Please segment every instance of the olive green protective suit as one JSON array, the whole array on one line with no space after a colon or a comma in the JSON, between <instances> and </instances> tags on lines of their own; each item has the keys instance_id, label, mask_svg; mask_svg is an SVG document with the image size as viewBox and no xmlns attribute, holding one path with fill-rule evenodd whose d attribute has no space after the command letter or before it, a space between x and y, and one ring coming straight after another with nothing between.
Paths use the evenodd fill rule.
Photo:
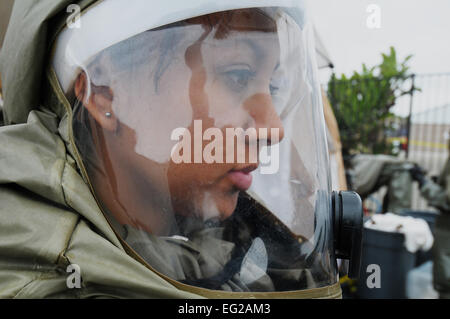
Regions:
<instances>
[{"instance_id":1,"label":"olive green protective suit","mask_svg":"<svg viewBox=\"0 0 450 319\"><path fill-rule=\"evenodd\" d=\"M214 294L199 293L152 271L138 256L134 255L114 232L99 207L91 191L77 151L74 147L70 107L60 89L52 69L48 67L53 41L64 25L69 15L65 10L74 0L16 0L9 27L1 54L0 62L4 96L4 118L6 126L0 128L0 298L9 298L179 298L220 297ZM329 287L312 289L298 293L295 297L341 297L341 287L337 284ZM79 265L82 281L81 288L69 288L68 281L73 280L71 264ZM91 0L77 1L82 10L97 1ZM271 295L262 293L262 297L271 297Z\"/></svg>"},{"instance_id":2,"label":"olive green protective suit","mask_svg":"<svg viewBox=\"0 0 450 319\"><path fill-rule=\"evenodd\" d=\"M113 297L136 298L140 297L177 298L199 297L177 289L127 254L100 211L87 185L79 173L69 141L70 131L65 108L54 99L45 97L49 91L46 70L51 40L67 18L66 7L74 1L68 0L20 0L15 3L8 31L1 54L1 71L5 104L4 111L6 124L17 124L2 127L0 133L0 298L67 298ZM69 289L66 281L71 273L67 271L70 264L77 264L81 268L82 288ZM83 8L95 1L80 1L79 5Z\"/></svg>"}]
</instances>

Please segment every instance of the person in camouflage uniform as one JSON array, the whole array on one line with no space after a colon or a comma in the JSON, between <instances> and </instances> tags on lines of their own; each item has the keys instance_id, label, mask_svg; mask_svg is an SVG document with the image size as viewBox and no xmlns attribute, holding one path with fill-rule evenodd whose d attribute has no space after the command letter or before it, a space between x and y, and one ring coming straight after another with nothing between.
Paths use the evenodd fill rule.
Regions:
<instances>
[{"instance_id":1,"label":"person in camouflage uniform","mask_svg":"<svg viewBox=\"0 0 450 319\"><path fill-rule=\"evenodd\" d=\"M413 167L413 163L391 156L380 154L359 154L352 157L348 162L350 167L347 171L350 181L351 188L359 194L364 200L372 194L379 190L383 186L387 186L387 192L384 198L382 212L390 212L398 214L405 210L409 210L411 206L412 194L412 179L409 173L409 169Z\"/></svg>"},{"instance_id":2,"label":"person in camouflage uniform","mask_svg":"<svg viewBox=\"0 0 450 319\"><path fill-rule=\"evenodd\" d=\"M423 197L427 200L429 205L438 209L441 213L437 218L435 226L435 239L433 249L433 273L434 287L439 293L441 298L450 299L450 156L436 182L432 181L419 166L415 166L410 171L412 178L419 183L420 191ZM450 139L449 141L449 152L450 150Z\"/></svg>"}]
</instances>

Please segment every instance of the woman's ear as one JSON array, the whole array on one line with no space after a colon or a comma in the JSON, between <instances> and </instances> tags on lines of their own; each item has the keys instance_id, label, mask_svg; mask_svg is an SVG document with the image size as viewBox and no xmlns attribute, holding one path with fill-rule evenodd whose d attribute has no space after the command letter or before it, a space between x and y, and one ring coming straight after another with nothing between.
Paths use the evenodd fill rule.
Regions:
<instances>
[{"instance_id":1,"label":"woman's ear","mask_svg":"<svg viewBox=\"0 0 450 319\"><path fill-rule=\"evenodd\" d=\"M78 76L75 82L74 90L76 98L82 103L89 113L102 128L109 131L114 132L117 130L118 120L115 116L112 109L113 93L109 87L103 86L96 86L92 84L90 90L87 90L89 85L86 74L82 71ZM88 96L88 91L90 91L90 95Z\"/></svg>"}]
</instances>

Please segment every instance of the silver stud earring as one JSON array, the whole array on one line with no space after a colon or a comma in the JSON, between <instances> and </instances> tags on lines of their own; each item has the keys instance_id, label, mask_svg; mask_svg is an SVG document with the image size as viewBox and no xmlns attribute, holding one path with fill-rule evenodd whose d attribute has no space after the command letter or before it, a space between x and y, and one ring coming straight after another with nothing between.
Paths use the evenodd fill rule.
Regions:
<instances>
[{"instance_id":1,"label":"silver stud earring","mask_svg":"<svg viewBox=\"0 0 450 319\"><path fill-rule=\"evenodd\" d=\"M111 118L112 116L113 115L109 112L105 113L105 115L107 118Z\"/></svg>"}]
</instances>

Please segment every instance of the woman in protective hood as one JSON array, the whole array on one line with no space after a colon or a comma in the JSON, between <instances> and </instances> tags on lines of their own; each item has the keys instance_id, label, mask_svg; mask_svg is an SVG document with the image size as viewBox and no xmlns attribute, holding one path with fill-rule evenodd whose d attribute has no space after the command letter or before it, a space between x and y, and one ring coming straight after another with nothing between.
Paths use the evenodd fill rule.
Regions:
<instances>
[{"instance_id":1,"label":"woman in protective hood","mask_svg":"<svg viewBox=\"0 0 450 319\"><path fill-rule=\"evenodd\" d=\"M0 130L0 295L4 297L116 297L193 298L198 297L337 298L342 295L337 280L325 131L311 29L302 1L165 1L135 0L132 6L125 0L79 1L77 5L65 0L44 0L33 2L16 0L1 59L1 72L4 85L6 126Z\"/></svg>"}]
</instances>

